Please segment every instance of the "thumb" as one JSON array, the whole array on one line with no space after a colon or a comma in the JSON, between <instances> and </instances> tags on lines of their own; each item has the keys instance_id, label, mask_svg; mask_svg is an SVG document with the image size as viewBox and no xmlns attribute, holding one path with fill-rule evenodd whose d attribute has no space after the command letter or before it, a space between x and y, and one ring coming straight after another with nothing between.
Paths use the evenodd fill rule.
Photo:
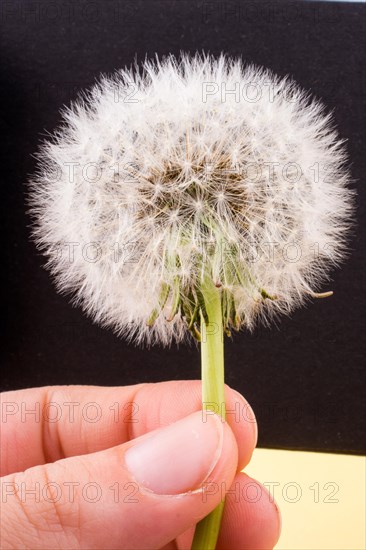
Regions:
<instances>
[{"instance_id":1,"label":"thumb","mask_svg":"<svg viewBox=\"0 0 366 550\"><path fill-rule=\"evenodd\" d=\"M54 463L39 466L2 478L2 548L59 549L63 548L112 549L118 548L131 550L162 547L195 524L217 506L231 484L237 469L238 451L236 441L230 428L216 415L208 415L203 422L202 412L196 412L176 422L121 445L99 452L60 460Z\"/></svg>"}]
</instances>

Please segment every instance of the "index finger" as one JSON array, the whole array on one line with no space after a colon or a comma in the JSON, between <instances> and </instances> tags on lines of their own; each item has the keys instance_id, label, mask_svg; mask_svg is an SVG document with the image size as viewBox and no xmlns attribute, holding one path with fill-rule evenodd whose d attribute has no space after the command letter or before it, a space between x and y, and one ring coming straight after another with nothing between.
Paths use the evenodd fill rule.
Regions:
<instances>
[{"instance_id":1,"label":"index finger","mask_svg":"<svg viewBox=\"0 0 366 550\"><path fill-rule=\"evenodd\" d=\"M201 397L201 382L185 380L119 387L77 386L53 386L5 392L1 396L1 439L2 449L0 467L1 476L63 458L91 453L112 447L178 420L202 408ZM256 443L256 424L254 415L249 405L240 394L226 386L226 396L227 420L237 440L239 449L239 468L242 469L249 461ZM219 405L211 404L209 408L219 413Z\"/></svg>"}]
</instances>

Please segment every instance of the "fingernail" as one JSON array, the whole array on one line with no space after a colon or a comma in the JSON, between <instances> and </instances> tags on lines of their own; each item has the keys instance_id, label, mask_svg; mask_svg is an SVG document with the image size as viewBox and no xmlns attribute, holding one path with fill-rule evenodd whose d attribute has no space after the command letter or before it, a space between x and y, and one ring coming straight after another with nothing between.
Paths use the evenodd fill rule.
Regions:
<instances>
[{"instance_id":1,"label":"fingernail","mask_svg":"<svg viewBox=\"0 0 366 550\"><path fill-rule=\"evenodd\" d=\"M157 494L172 495L184 493L199 488L215 467L221 455L223 443L223 421L216 415L210 415L203 421L201 412L196 412L183 419L144 437L142 441L138 442L127 450L125 454L125 464L135 480L141 485Z\"/></svg>"}]
</instances>

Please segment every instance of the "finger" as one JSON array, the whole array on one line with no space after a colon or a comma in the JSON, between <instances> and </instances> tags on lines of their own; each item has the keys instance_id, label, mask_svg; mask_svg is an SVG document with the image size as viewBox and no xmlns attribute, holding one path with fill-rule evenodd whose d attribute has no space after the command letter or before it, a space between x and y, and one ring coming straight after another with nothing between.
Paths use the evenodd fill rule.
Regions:
<instances>
[{"instance_id":1,"label":"finger","mask_svg":"<svg viewBox=\"0 0 366 550\"><path fill-rule=\"evenodd\" d=\"M233 482L226 493L224 512L216 550L259 550L273 549L279 539L281 526L280 512L273 498L259 482L242 473L237 473ZM194 526L178 537L175 543L179 550L190 550L195 530Z\"/></svg>"},{"instance_id":2,"label":"finger","mask_svg":"<svg viewBox=\"0 0 366 550\"><path fill-rule=\"evenodd\" d=\"M3 549L23 548L28 549L70 548L101 549L151 549L162 548L210 512L220 501L220 493L212 494L209 499L203 497L206 485L231 485L236 472L238 452L235 438L229 426L216 415L212 415L203 423L201 412L196 412L177 422L117 447L36 467L2 478L2 491L3 495L1 537Z\"/></svg>"},{"instance_id":3,"label":"finger","mask_svg":"<svg viewBox=\"0 0 366 550\"><path fill-rule=\"evenodd\" d=\"M176 381L121 387L73 386L55 386L6 392L1 395L1 411L2 451L0 467L0 474L5 475L37 465L55 461L62 458L86 454L109 448L139 436L184 417L191 412L201 410L201 381ZM239 393L226 387L227 420L235 435L239 448L239 469L243 468L249 461L256 443L257 435L254 413L246 401ZM212 405L207 408L216 409L220 413L220 405Z\"/></svg>"},{"instance_id":4,"label":"finger","mask_svg":"<svg viewBox=\"0 0 366 550\"><path fill-rule=\"evenodd\" d=\"M273 549L279 538L281 526L280 512L273 498L264 486L244 473L238 473L235 478L226 497L222 526L216 550L223 550L229 548L234 550L239 549L262 550Z\"/></svg>"}]
</instances>

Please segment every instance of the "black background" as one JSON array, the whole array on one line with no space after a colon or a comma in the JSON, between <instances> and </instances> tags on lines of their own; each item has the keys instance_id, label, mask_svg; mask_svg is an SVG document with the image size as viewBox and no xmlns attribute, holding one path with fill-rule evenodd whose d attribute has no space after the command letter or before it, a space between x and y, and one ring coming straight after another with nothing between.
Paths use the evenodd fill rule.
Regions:
<instances>
[{"instance_id":1,"label":"black background","mask_svg":"<svg viewBox=\"0 0 366 550\"><path fill-rule=\"evenodd\" d=\"M91 85L101 72L109 73L134 61L160 54L202 51L218 54L222 51L269 68L280 75L291 74L302 87L310 90L332 109L340 134L347 139L354 187L358 193L358 221L350 246L351 256L342 268L333 273L334 298L316 301L270 329L259 329L252 335L243 332L226 343L226 381L246 396L253 406L259 422L259 446L279 448L323 450L358 453L364 448L365 424L364 390L365 372L363 363L365 287L364 234L365 134L364 87L365 47L365 5L306 2L208 2L157 0L134 1L114 0L91 1L13 0L0 2L2 28L0 102L2 113L1 180L1 273L4 278L2 289L2 386L4 390L52 384L80 384L119 385L175 379L199 378L200 359L196 347L139 349L120 340L110 331L96 326L65 298L56 293L50 277L42 267L43 259L29 240L29 219L26 214L25 195L27 179L34 169L37 143L60 122L59 108L76 97L78 91Z\"/></svg>"}]
</instances>

